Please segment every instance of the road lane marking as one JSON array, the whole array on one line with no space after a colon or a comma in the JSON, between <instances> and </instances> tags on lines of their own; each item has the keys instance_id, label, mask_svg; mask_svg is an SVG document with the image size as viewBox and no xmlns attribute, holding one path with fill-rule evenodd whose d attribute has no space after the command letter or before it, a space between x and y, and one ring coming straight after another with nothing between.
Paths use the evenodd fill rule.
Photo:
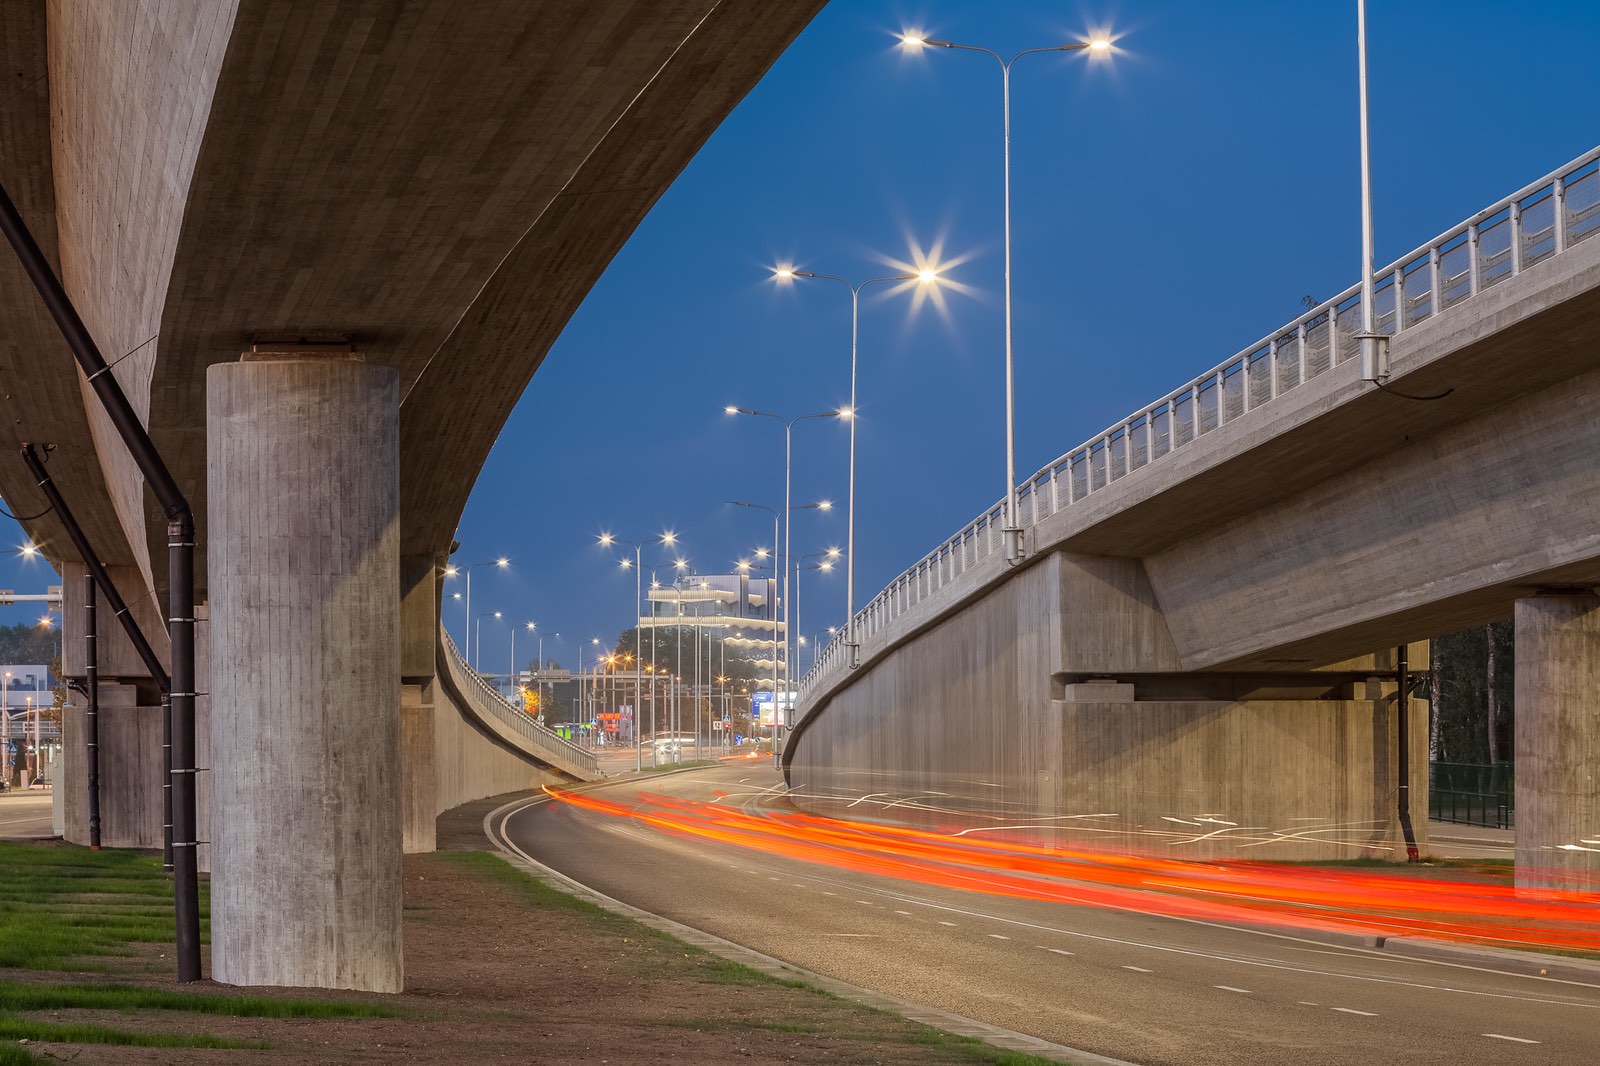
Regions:
<instances>
[{"instance_id":1,"label":"road lane marking","mask_svg":"<svg viewBox=\"0 0 1600 1066\"><path fill-rule=\"evenodd\" d=\"M1243 994L1254 994L1251 990L1224 985L1213 985L1218 989Z\"/></svg>"},{"instance_id":2,"label":"road lane marking","mask_svg":"<svg viewBox=\"0 0 1600 1066\"><path fill-rule=\"evenodd\" d=\"M912 912L900 910L895 910L894 913L898 915L907 916L914 916Z\"/></svg>"},{"instance_id":3,"label":"road lane marking","mask_svg":"<svg viewBox=\"0 0 1600 1066\"><path fill-rule=\"evenodd\" d=\"M1036 945L1037 948L1061 955L1068 956L1072 956L1076 953L1067 950L1041 945Z\"/></svg>"},{"instance_id":4,"label":"road lane marking","mask_svg":"<svg viewBox=\"0 0 1600 1066\"><path fill-rule=\"evenodd\" d=\"M1297 1001L1299 1005L1313 1006L1313 1007L1321 1005L1311 1001Z\"/></svg>"},{"instance_id":5,"label":"road lane marking","mask_svg":"<svg viewBox=\"0 0 1600 1066\"><path fill-rule=\"evenodd\" d=\"M1374 1013L1349 1008L1339 1007L1333 1007L1332 1010L1339 1012L1355 1015L1369 1017L1378 1016Z\"/></svg>"},{"instance_id":6,"label":"road lane marking","mask_svg":"<svg viewBox=\"0 0 1600 1066\"><path fill-rule=\"evenodd\" d=\"M949 927L956 927L957 923L946 921L941 920L938 924Z\"/></svg>"},{"instance_id":7,"label":"road lane marking","mask_svg":"<svg viewBox=\"0 0 1600 1066\"><path fill-rule=\"evenodd\" d=\"M1124 965L1122 968L1132 971L1143 973L1153 973L1153 970L1131 965Z\"/></svg>"},{"instance_id":8,"label":"road lane marking","mask_svg":"<svg viewBox=\"0 0 1600 1066\"><path fill-rule=\"evenodd\" d=\"M991 933L987 935L988 937L1000 940L1009 940L1012 938L1001 934Z\"/></svg>"},{"instance_id":9,"label":"road lane marking","mask_svg":"<svg viewBox=\"0 0 1600 1066\"><path fill-rule=\"evenodd\" d=\"M1500 1034L1486 1033L1481 1035L1490 1038L1527 1044L1539 1044L1541 1041Z\"/></svg>"},{"instance_id":10,"label":"road lane marking","mask_svg":"<svg viewBox=\"0 0 1600 1066\"><path fill-rule=\"evenodd\" d=\"M1351 973L1255 958L1236 952L1207 951L1121 937L1095 934L1056 925L1004 917L915 896L883 891L885 898L938 911L1107 944L1131 947L1269 970L1364 983L1464 995L1474 997L1579 1009L1600 1009L1600 1003L1578 1002L1501 992L1473 990L1423 981ZM1346 954L1351 958L1382 962L1404 961L1413 964L1425 961L1416 959L1398 960L1386 958L1381 952L1368 949ZM1430 960L1437 965L1503 976L1519 976L1491 968ZM1221 924L1193 919L1172 919L1184 923L1236 933L1238 929ZM1545 978L1539 980L1586 989L1600 988L1600 983ZM957 923L940 920L938 924L954 927ZM1290 940L1295 938L1272 934L1275 939ZM1128 914L1149 913L1132 910Z\"/></svg>"}]
</instances>

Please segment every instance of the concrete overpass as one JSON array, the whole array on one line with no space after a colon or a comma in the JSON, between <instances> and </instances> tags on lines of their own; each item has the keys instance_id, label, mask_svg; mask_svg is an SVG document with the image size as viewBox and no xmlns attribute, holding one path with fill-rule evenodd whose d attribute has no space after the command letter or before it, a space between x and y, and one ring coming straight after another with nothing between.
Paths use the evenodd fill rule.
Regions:
<instances>
[{"instance_id":1,"label":"concrete overpass","mask_svg":"<svg viewBox=\"0 0 1600 1066\"><path fill-rule=\"evenodd\" d=\"M164 0L134 5L78 0L20 0L0 7L0 42L10 87L0 110L0 177L197 514L200 862L213 870L212 975L225 982L399 989L400 848L431 849L434 814L465 799L572 774L546 738L505 732L456 673L437 624L440 573L468 493L502 423L571 313L655 200L823 2L816 0L749 5L697 0L610 3L422 0ZM164 517L19 267L0 255L0 392L13 454L23 442L54 445L49 470L161 657L169 655L159 610L168 586ZM159 843L160 733L154 683L121 634L102 637L108 843ZM53 513L24 523L67 580L66 671L83 673L85 577ZM45 510L20 460L0 461L0 492L19 515ZM85 839L81 809L74 805L68 837Z\"/></svg>"},{"instance_id":2,"label":"concrete overpass","mask_svg":"<svg viewBox=\"0 0 1600 1066\"><path fill-rule=\"evenodd\" d=\"M1379 272L1375 311L1392 344L1393 377L1384 390L1360 380L1355 338L1361 315L1359 287L1317 307L1048 465L1022 487L1027 556L1019 567L1005 564L998 503L910 568L856 615L861 668L850 669L846 637L833 644L801 686L802 719L784 756L791 782L821 810L871 791L871 775L890 775L898 794L940 793L939 807L1050 820L1062 837L1158 847L1181 855L1336 856L1397 853L1400 713L1419 742L1425 735L1425 708L1396 701L1395 650L1423 660L1429 636L1516 616L1519 884L1595 887L1600 866L1600 680L1600 461L1600 193L1599 148L1470 218ZM1411 821L1427 826L1425 744L1410 744Z\"/></svg>"}]
</instances>

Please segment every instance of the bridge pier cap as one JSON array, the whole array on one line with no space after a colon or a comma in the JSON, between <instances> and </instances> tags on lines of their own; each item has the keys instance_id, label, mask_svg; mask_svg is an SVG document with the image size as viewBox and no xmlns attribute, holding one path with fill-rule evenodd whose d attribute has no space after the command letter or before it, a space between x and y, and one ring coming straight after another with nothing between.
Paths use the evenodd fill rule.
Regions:
<instances>
[{"instance_id":1,"label":"bridge pier cap","mask_svg":"<svg viewBox=\"0 0 1600 1066\"><path fill-rule=\"evenodd\" d=\"M396 992L402 988L398 456L398 374L392 367L367 364L345 343L256 344L238 363L212 365L207 372L207 463L212 650L214 825L212 895L212 976L225 984L324 987Z\"/></svg>"}]
</instances>

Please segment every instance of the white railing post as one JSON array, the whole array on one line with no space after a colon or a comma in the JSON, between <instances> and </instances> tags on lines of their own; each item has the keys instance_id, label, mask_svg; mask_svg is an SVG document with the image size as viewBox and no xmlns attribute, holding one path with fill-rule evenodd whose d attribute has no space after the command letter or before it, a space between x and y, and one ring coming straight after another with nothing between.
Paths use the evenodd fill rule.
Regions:
<instances>
[{"instance_id":1,"label":"white railing post","mask_svg":"<svg viewBox=\"0 0 1600 1066\"><path fill-rule=\"evenodd\" d=\"M1552 200L1554 235L1554 249L1553 254L1559 254L1565 250L1566 246L1565 223L1565 206L1566 194L1565 183L1562 177L1558 176L1554 179L1552 190Z\"/></svg>"},{"instance_id":2,"label":"white railing post","mask_svg":"<svg viewBox=\"0 0 1600 1066\"><path fill-rule=\"evenodd\" d=\"M1522 228L1520 204L1514 200L1509 204L1507 224L1510 232L1510 247L1512 267L1512 277L1521 273L1523 256L1522 245Z\"/></svg>"}]
</instances>

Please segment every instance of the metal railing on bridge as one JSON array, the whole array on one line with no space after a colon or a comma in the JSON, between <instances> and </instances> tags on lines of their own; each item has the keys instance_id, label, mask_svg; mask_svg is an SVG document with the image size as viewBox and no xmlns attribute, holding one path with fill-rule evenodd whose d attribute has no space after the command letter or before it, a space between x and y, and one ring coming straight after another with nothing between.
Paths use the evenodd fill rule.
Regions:
<instances>
[{"instance_id":1,"label":"metal railing on bridge","mask_svg":"<svg viewBox=\"0 0 1600 1066\"><path fill-rule=\"evenodd\" d=\"M1018 487L1018 525L1032 525L1265 405L1332 368L1358 361L1356 334L1361 329L1361 286L1357 284L1317 306L1152 404L1138 410L1049 464ZM1394 335L1435 317L1600 232L1600 146L1480 212L1377 272L1372 296L1378 332ZM856 640L876 634L981 561L1002 551L1003 501L999 501L909 568L856 614ZM846 658L842 629L801 682L801 697Z\"/></svg>"},{"instance_id":2,"label":"metal railing on bridge","mask_svg":"<svg viewBox=\"0 0 1600 1066\"><path fill-rule=\"evenodd\" d=\"M529 753L553 766L579 777L592 780L602 776L594 753L573 743L539 722L522 708L507 699L481 675L470 667L448 633L441 632L444 648L452 670L452 678L478 712L490 715L506 726L523 741Z\"/></svg>"}]
</instances>

